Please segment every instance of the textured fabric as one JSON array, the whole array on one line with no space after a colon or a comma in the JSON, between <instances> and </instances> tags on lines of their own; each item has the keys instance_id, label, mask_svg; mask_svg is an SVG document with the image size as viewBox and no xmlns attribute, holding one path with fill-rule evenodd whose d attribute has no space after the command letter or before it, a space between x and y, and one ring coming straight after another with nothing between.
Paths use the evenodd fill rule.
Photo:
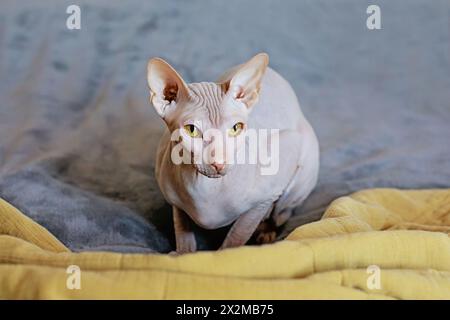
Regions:
<instances>
[{"instance_id":1,"label":"textured fabric","mask_svg":"<svg viewBox=\"0 0 450 320\"><path fill-rule=\"evenodd\" d=\"M275 0L179 1L106 0L100 1L30 1L2 0L0 12L0 196L54 234L65 245L73 251L104 250L127 252L168 252L174 248L171 208L167 205L155 181L154 170L156 148L165 124L150 105L146 76L146 65L149 58L159 56L171 63L187 82L214 81L222 72L262 51L270 54L270 65L288 80L297 94L303 111L317 133L321 150L320 176L317 187L302 207L298 207L281 234L285 236L303 223L319 220L332 200L362 189L384 187L410 189L450 188L450 87L449 22L450 0L382 0L372 1L350 0L283 0L282 5ZM196 230L200 249L219 247L226 233L222 230L212 231ZM381 7L382 29L370 31L366 28L367 6L373 2ZM81 30L68 30L66 26L68 4L79 4L81 11Z\"/></svg>"},{"instance_id":2,"label":"textured fabric","mask_svg":"<svg viewBox=\"0 0 450 320\"><path fill-rule=\"evenodd\" d=\"M372 189L334 200L321 220L298 228L285 240L272 245L257 247L249 246L215 252L206 251L176 257L162 254L126 254L99 252L71 253L53 236L3 200L0 203L0 298L76 298L221 299L263 298L268 299L339 299L343 298L358 299L450 299L450 190L403 191L394 189ZM81 270L81 290L68 290L66 268L77 264ZM380 288L367 286L370 275L366 269L374 264L380 268Z\"/></svg>"}]
</instances>

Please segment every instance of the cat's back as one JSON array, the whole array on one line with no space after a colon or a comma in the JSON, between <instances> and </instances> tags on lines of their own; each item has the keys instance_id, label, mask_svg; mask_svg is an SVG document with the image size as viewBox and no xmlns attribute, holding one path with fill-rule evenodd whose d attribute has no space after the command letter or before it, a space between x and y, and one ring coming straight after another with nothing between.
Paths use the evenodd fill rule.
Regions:
<instances>
[{"instance_id":1,"label":"cat's back","mask_svg":"<svg viewBox=\"0 0 450 320\"><path fill-rule=\"evenodd\" d=\"M262 81L259 99L255 105L249 118L249 125L256 128L291 129L298 129L304 119L296 94L289 83L279 73L268 67Z\"/></svg>"}]
</instances>

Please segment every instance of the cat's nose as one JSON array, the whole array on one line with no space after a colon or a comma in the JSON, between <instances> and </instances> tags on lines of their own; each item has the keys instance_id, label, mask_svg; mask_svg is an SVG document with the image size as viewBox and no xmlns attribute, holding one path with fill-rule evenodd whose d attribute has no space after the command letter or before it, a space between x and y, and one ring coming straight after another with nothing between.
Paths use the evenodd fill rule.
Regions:
<instances>
[{"instance_id":1,"label":"cat's nose","mask_svg":"<svg viewBox=\"0 0 450 320\"><path fill-rule=\"evenodd\" d=\"M211 164L216 170L218 172L222 171L225 166L225 164L222 164L214 162L214 163Z\"/></svg>"}]
</instances>

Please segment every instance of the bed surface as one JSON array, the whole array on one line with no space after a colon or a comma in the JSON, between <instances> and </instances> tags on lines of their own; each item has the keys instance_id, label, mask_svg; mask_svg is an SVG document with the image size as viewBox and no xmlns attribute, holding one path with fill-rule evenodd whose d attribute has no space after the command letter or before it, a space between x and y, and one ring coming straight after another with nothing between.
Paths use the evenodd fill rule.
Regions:
<instances>
[{"instance_id":1,"label":"bed surface","mask_svg":"<svg viewBox=\"0 0 450 320\"><path fill-rule=\"evenodd\" d=\"M187 81L213 81L221 72L261 51L269 53L272 67L289 80L297 94L305 114L315 129L321 146L321 169L317 188L287 225L282 235L286 235L297 226L319 219L331 200L358 190L375 187L418 188L450 188L450 40L448 16L450 5L448 1L377 1L382 9L382 30L370 31L365 27L367 3L354 0L335 3L331 1L293 1L278 7L273 1L243 2L229 1L212 5L203 1L183 2L101 2L95 5L81 2L82 30L68 30L65 25L67 3L58 2L43 4L5 2L0 13L0 196L46 228L73 251L100 250L130 252L167 252L173 249L171 213L156 185L154 174L155 151L164 125L149 103L145 77L146 63L149 57L160 56L169 61ZM198 230L201 248L214 248L226 230L207 232Z\"/></svg>"}]
</instances>

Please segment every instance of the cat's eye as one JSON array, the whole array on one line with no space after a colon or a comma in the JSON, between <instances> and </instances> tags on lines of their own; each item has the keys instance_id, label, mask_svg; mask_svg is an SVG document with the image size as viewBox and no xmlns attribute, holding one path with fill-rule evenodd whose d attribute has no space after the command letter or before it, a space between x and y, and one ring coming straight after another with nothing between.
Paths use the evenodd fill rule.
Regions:
<instances>
[{"instance_id":1,"label":"cat's eye","mask_svg":"<svg viewBox=\"0 0 450 320\"><path fill-rule=\"evenodd\" d=\"M184 126L184 129L189 136L193 138L199 137L200 135L200 131L195 125L191 124L188 124Z\"/></svg>"},{"instance_id":2,"label":"cat's eye","mask_svg":"<svg viewBox=\"0 0 450 320\"><path fill-rule=\"evenodd\" d=\"M244 124L242 122L238 122L230 129L229 130L229 135L233 137L239 135L242 131L244 128Z\"/></svg>"}]
</instances>

